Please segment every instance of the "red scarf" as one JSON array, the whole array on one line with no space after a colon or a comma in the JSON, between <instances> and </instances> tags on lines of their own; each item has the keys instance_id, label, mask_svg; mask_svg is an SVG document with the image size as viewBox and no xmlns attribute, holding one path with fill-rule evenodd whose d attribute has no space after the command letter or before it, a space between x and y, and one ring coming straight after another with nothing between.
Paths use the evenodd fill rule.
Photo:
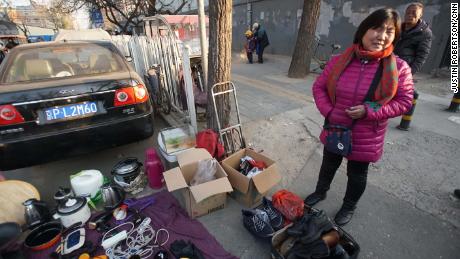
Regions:
<instances>
[{"instance_id":1,"label":"red scarf","mask_svg":"<svg viewBox=\"0 0 460 259\"><path fill-rule=\"evenodd\" d=\"M383 70L382 77L375 91L373 102L370 102L373 109L378 110L383 105L387 103L395 96L398 85L398 73L395 55L393 53L393 44L381 51L370 51L364 50L359 44L354 44L344 51L339 57L337 61L333 66L329 74L327 81L327 86L328 94L333 104L335 104L335 95L337 82L343 72L354 57L361 59L366 59L370 60L379 59L383 59Z\"/></svg>"}]
</instances>

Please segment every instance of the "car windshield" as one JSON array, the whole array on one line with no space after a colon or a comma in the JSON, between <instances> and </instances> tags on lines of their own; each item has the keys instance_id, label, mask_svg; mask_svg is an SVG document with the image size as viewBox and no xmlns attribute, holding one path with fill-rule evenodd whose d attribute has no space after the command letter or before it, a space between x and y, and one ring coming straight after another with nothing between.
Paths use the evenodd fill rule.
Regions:
<instances>
[{"instance_id":1,"label":"car windshield","mask_svg":"<svg viewBox=\"0 0 460 259\"><path fill-rule=\"evenodd\" d=\"M126 70L120 55L110 48L99 44L68 44L70 45L40 47L22 50L16 53L5 69L2 83L13 83L56 78L92 75L96 74L116 72Z\"/></svg>"}]
</instances>

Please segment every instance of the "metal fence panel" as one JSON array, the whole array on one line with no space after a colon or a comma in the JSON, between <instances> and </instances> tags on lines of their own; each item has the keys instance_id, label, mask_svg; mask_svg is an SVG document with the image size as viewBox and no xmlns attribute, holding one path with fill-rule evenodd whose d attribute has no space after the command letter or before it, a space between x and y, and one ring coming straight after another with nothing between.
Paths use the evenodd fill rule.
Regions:
<instances>
[{"instance_id":1,"label":"metal fence panel","mask_svg":"<svg viewBox=\"0 0 460 259\"><path fill-rule=\"evenodd\" d=\"M165 35L143 36L136 35L132 36L122 35L112 36L112 40L115 46L127 57L131 57L133 66L136 72L142 77L147 74L148 70L155 64L159 64L161 66L164 90L169 94L172 108L186 118L196 130L196 117L194 105L193 90L193 82L191 82L191 72L188 51L180 42L172 32ZM182 84L183 76L188 80ZM188 62L183 62L185 58ZM190 115L189 111L194 114Z\"/></svg>"}]
</instances>

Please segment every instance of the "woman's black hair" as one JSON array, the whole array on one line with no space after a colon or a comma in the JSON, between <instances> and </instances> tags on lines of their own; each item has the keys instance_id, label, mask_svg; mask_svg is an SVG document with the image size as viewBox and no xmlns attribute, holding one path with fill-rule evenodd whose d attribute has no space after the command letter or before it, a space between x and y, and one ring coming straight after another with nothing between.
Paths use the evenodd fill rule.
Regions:
<instances>
[{"instance_id":1,"label":"woman's black hair","mask_svg":"<svg viewBox=\"0 0 460 259\"><path fill-rule=\"evenodd\" d=\"M383 25L386 21L391 20L394 22L395 30L395 38L393 42L395 42L399 39L401 28L401 20L399 15L397 11L392 8L383 8L377 10L372 13L362 21L357 30L355 34L353 43L358 44L362 44L362 39L367 31L370 29L374 29L378 28Z\"/></svg>"}]
</instances>

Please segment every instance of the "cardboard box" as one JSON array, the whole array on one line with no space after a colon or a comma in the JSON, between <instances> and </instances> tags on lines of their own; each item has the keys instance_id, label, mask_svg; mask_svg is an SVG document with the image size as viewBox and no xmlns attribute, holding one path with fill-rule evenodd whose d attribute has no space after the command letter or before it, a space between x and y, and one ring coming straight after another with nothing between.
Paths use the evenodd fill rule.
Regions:
<instances>
[{"instance_id":1,"label":"cardboard box","mask_svg":"<svg viewBox=\"0 0 460 259\"><path fill-rule=\"evenodd\" d=\"M222 166L227 174L231 184L234 188L234 190L230 195L231 197L248 207L252 207L261 201L262 197L266 195L268 191L280 181L281 177L278 171L276 163L274 161L267 157L250 149L245 149L237 152L222 161ZM268 166L262 172L251 178L247 177L238 171L241 157L242 158L247 155L258 161L263 161Z\"/></svg>"},{"instance_id":2,"label":"cardboard box","mask_svg":"<svg viewBox=\"0 0 460 259\"><path fill-rule=\"evenodd\" d=\"M180 191L183 198L185 208L191 218L195 218L200 216L205 215L217 210L224 208L226 204L227 192L231 192L233 190L225 172L221 166L217 163L216 179L208 182L193 186L189 185L197 170L199 161L209 159L213 159L206 149L191 149L177 155L179 166L168 171L164 172L164 177L168 191L172 192L177 190Z\"/></svg>"}]
</instances>

